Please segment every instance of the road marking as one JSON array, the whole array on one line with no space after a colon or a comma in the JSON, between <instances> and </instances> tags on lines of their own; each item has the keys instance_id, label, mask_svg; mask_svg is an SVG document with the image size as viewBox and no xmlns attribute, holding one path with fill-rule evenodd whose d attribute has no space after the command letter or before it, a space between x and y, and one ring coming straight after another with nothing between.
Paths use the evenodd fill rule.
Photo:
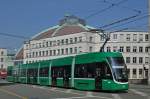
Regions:
<instances>
[{"instance_id":1,"label":"road marking","mask_svg":"<svg viewBox=\"0 0 150 99\"><path fill-rule=\"evenodd\" d=\"M116 99L123 99L117 94L112 94L113 98Z\"/></svg>"},{"instance_id":2,"label":"road marking","mask_svg":"<svg viewBox=\"0 0 150 99\"><path fill-rule=\"evenodd\" d=\"M66 93L71 93L71 89L67 89L69 90L66 90Z\"/></svg>"},{"instance_id":3,"label":"road marking","mask_svg":"<svg viewBox=\"0 0 150 99\"><path fill-rule=\"evenodd\" d=\"M70 99L83 98L90 98L86 96L82 96L84 97L74 97L62 98L52 98L55 99ZM93 99L95 97L96 98L100 98L101 99L102 98L107 99L111 99L113 98L101 97L97 96L93 96ZM117 98L116 97L116 99L117 99Z\"/></svg>"},{"instance_id":4,"label":"road marking","mask_svg":"<svg viewBox=\"0 0 150 99\"><path fill-rule=\"evenodd\" d=\"M54 87L49 90L56 90L56 88Z\"/></svg>"},{"instance_id":5,"label":"road marking","mask_svg":"<svg viewBox=\"0 0 150 99\"><path fill-rule=\"evenodd\" d=\"M34 86L33 88L37 88L47 90L57 92L55 91L63 93L68 93L78 95L85 95L80 93L71 92L72 89L68 89L67 91L62 90L64 91L60 90L59 89L59 88L54 87L50 89L51 88L44 87L42 88L38 86ZM84 98L93 97L100 98L109 99L113 99L109 97L95 96L93 96L92 92L87 92L85 96L79 97L75 97L61 98L52 98L55 99L69 99L80 98Z\"/></svg>"},{"instance_id":6,"label":"road marking","mask_svg":"<svg viewBox=\"0 0 150 99\"><path fill-rule=\"evenodd\" d=\"M138 91L134 89L128 89L133 92L134 92L134 93L139 95L142 96L147 97L148 95L142 92Z\"/></svg>"},{"instance_id":7,"label":"road marking","mask_svg":"<svg viewBox=\"0 0 150 99\"><path fill-rule=\"evenodd\" d=\"M17 94L13 92L11 92L7 90L0 88L0 91L4 92L10 95L12 95L18 97L22 99L28 99L28 98Z\"/></svg>"},{"instance_id":8,"label":"road marking","mask_svg":"<svg viewBox=\"0 0 150 99\"><path fill-rule=\"evenodd\" d=\"M92 93L93 92L87 92L86 95L86 97L94 97Z\"/></svg>"}]
</instances>

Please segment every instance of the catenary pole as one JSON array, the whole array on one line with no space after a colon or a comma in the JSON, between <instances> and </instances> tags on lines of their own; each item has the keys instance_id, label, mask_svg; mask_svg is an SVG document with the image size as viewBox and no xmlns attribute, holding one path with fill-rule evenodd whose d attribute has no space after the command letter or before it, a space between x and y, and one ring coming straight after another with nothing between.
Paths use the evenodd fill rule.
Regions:
<instances>
[{"instance_id":1,"label":"catenary pole","mask_svg":"<svg viewBox=\"0 0 150 99\"><path fill-rule=\"evenodd\" d=\"M148 76L148 83L150 87L150 17L148 17L148 26L149 38L149 63ZM150 16L150 0L148 0L148 13Z\"/></svg>"}]
</instances>

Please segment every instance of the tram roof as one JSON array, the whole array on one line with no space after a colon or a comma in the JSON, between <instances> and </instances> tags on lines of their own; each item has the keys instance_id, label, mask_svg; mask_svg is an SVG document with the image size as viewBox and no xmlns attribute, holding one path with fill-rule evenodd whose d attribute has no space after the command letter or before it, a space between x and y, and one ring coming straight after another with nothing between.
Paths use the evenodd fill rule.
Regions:
<instances>
[{"instance_id":1,"label":"tram roof","mask_svg":"<svg viewBox=\"0 0 150 99\"><path fill-rule=\"evenodd\" d=\"M75 58L75 64L79 64L90 63L97 62L101 62L105 61L107 57L122 57L122 54L118 52L93 52L95 53L90 53L82 54L74 56ZM56 59L43 61L32 63L19 65L22 67L20 68L27 68L25 67L32 68L37 68L40 64L40 67L49 67L51 63L52 67L55 66L65 66L69 65L68 66L72 64L73 58L73 56L71 56L69 57L60 58Z\"/></svg>"},{"instance_id":2,"label":"tram roof","mask_svg":"<svg viewBox=\"0 0 150 99\"><path fill-rule=\"evenodd\" d=\"M76 57L76 64L87 63L97 62L101 62L105 61L107 57L122 57L122 54L118 52L96 52L94 53L90 53L78 55Z\"/></svg>"}]
</instances>

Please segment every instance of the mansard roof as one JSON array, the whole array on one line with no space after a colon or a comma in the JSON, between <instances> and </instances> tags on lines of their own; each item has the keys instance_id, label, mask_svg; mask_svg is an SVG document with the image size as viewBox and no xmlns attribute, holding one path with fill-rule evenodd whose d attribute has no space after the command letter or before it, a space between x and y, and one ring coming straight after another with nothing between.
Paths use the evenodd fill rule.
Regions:
<instances>
[{"instance_id":1,"label":"mansard roof","mask_svg":"<svg viewBox=\"0 0 150 99\"><path fill-rule=\"evenodd\" d=\"M59 36L72 34L84 32L88 31L90 29L94 29L91 27L86 25L86 24L85 20L79 18L75 16L71 15L72 16L65 16L65 18L63 18L63 19L59 21L59 25L49 28L41 32L33 37L32 40L37 40L47 38Z\"/></svg>"},{"instance_id":2,"label":"mansard roof","mask_svg":"<svg viewBox=\"0 0 150 99\"><path fill-rule=\"evenodd\" d=\"M65 18L64 18L59 21L59 25L54 26L47 29L37 34L30 39L33 40L38 40L47 38L59 36L72 34L84 32L91 30L89 29L94 29L94 28L87 25L86 24L85 20L82 19L72 15L66 15ZM16 55L16 59L23 59L23 49L24 51L23 46L18 52Z\"/></svg>"}]
</instances>

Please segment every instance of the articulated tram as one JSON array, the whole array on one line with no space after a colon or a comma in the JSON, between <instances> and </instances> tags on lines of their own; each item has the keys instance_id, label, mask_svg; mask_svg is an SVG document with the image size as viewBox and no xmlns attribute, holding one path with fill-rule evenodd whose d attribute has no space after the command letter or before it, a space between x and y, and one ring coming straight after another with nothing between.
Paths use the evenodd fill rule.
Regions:
<instances>
[{"instance_id":1,"label":"articulated tram","mask_svg":"<svg viewBox=\"0 0 150 99\"><path fill-rule=\"evenodd\" d=\"M8 74L7 79L8 81L21 83L34 84L43 85L47 86L48 85L57 87L72 88L78 89L81 90L107 90L111 91L128 90L128 85L127 68L123 58L122 54L118 52L96 52L94 53L89 53L73 56L61 58L50 60L43 61L15 66L9 66L7 70Z\"/></svg>"}]
</instances>

